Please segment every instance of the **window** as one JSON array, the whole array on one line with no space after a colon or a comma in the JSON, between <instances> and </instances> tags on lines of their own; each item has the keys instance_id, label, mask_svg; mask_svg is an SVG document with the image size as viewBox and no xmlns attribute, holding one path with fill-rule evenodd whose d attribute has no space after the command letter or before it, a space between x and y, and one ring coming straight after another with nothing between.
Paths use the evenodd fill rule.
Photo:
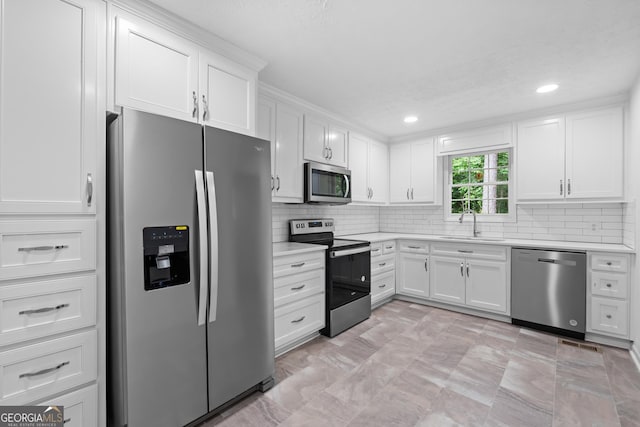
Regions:
<instances>
[{"instance_id":1,"label":"window","mask_svg":"<svg viewBox=\"0 0 640 427\"><path fill-rule=\"evenodd\" d=\"M508 216L513 207L509 199L510 189L510 151L503 151L482 153L460 156L449 156L449 214L454 215L470 210L480 215L493 216Z\"/></svg>"}]
</instances>

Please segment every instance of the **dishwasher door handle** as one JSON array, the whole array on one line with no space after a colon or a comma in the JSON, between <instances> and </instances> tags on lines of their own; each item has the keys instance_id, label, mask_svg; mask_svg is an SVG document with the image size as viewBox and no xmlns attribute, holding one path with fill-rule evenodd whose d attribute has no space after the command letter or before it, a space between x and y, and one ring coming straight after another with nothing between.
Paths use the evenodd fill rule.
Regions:
<instances>
[{"instance_id":1,"label":"dishwasher door handle","mask_svg":"<svg viewBox=\"0 0 640 427\"><path fill-rule=\"evenodd\" d=\"M576 261L566 260L561 260L545 258L538 258L538 262L541 262L554 264L568 266L576 266Z\"/></svg>"}]
</instances>

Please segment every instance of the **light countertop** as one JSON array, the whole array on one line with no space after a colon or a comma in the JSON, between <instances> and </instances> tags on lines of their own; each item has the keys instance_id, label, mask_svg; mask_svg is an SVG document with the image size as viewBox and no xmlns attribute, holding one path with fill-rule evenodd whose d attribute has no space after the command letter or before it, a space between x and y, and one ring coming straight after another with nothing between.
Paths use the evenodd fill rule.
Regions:
<instances>
[{"instance_id":1,"label":"light countertop","mask_svg":"<svg viewBox=\"0 0 640 427\"><path fill-rule=\"evenodd\" d=\"M436 242L443 242L463 244L476 244L534 248L549 249L583 251L595 251L625 253L636 253L635 249L629 247L621 244L612 244L581 242L573 242L523 239L507 239L493 240L488 236L486 241L481 237L477 238L461 239L452 239L436 235L401 233L378 232L374 233L359 234L340 236L339 237L350 239L363 240L373 243L389 240L405 239L412 240L424 240Z\"/></svg>"},{"instance_id":2,"label":"light countertop","mask_svg":"<svg viewBox=\"0 0 640 427\"><path fill-rule=\"evenodd\" d=\"M287 255L291 255L310 252L319 251L323 251L327 249L326 245L313 244L292 242L278 242L273 244L273 255L274 257Z\"/></svg>"}]
</instances>

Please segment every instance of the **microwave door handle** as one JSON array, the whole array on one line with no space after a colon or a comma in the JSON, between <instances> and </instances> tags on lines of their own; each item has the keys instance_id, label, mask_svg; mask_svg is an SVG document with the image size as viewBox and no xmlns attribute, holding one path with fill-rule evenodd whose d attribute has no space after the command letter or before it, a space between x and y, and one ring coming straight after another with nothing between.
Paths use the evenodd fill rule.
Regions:
<instances>
[{"instance_id":1,"label":"microwave door handle","mask_svg":"<svg viewBox=\"0 0 640 427\"><path fill-rule=\"evenodd\" d=\"M201 326L206 323L207 295L208 291L208 277L207 246L208 242L207 237L207 219L204 181L203 172L199 170L195 170L196 198L199 235L198 234L199 248L199 267L200 271L199 278L198 320L198 325Z\"/></svg>"},{"instance_id":2,"label":"microwave door handle","mask_svg":"<svg viewBox=\"0 0 640 427\"><path fill-rule=\"evenodd\" d=\"M211 323L216 321L217 311L218 293L219 275L218 273L219 261L217 207L214 174L212 172L206 171L206 177L209 207L209 222L210 244L210 269L209 322Z\"/></svg>"},{"instance_id":3,"label":"microwave door handle","mask_svg":"<svg viewBox=\"0 0 640 427\"><path fill-rule=\"evenodd\" d=\"M348 175L344 175L346 187L346 192L345 190L344 198L350 197L349 196L350 186L349 181L349 177Z\"/></svg>"}]
</instances>

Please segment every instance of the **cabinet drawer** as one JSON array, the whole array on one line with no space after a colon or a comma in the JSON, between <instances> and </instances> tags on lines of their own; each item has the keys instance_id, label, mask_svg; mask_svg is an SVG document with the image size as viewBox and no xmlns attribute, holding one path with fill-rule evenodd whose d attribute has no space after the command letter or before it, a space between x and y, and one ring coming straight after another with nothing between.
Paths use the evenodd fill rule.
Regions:
<instances>
[{"instance_id":1,"label":"cabinet drawer","mask_svg":"<svg viewBox=\"0 0 640 427\"><path fill-rule=\"evenodd\" d=\"M507 248L502 246L492 246L484 245L464 244L434 243L432 246L432 254L481 259L502 260L507 260Z\"/></svg>"},{"instance_id":2,"label":"cabinet drawer","mask_svg":"<svg viewBox=\"0 0 640 427\"><path fill-rule=\"evenodd\" d=\"M51 399L38 403L38 405L47 406L64 406L64 427L96 427L98 424L98 393L96 384L88 387Z\"/></svg>"},{"instance_id":3,"label":"cabinet drawer","mask_svg":"<svg viewBox=\"0 0 640 427\"><path fill-rule=\"evenodd\" d=\"M95 220L55 220L45 221L0 222L0 280L79 271L94 270L96 265L96 225Z\"/></svg>"},{"instance_id":4,"label":"cabinet drawer","mask_svg":"<svg viewBox=\"0 0 640 427\"><path fill-rule=\"evenodd\" d=\"M325 294L319 294L281 307L275 310L275 347L277 349L298 339L321 329L325 326Z\"/></svg>"},{"instance_id":5,"label":"cabinet drawer","mask_svg":"<svg viewBox=\"0 0 640 427\"><path fill-rule=\"evenodd\" d=\"M370 244L371 250L371 258L382 255L383 251L383 245L380 241L376 243L372 243Z\"/></svg>"},{"instance_id":6,"label":"cabinet drawer","mask_svg":"<svg viewBox=\"0 0 640 427\"><path fill-rule=\"evenodd\" d=\"M322 251L300 254L280 256L274 258L274 278L303 272L320 268L324 268L325 262L325 252L323 249Z\"/></svg>"},{"instance_id":7,"label":"cabinet drawer","mask_svg":"<svg viewBox=\"0 0 640 427\"><path fill-rule=\"evenodd\" d=\"M592 271L591 274L591 293L594 295L599 295L608 297L612 297L624 299L627 298L628 290L628 276L625 274L619 274L606 272Z\"/></svg>"},{"instance_id":8,"label":"cabinet drawer","mask_svg":"<svg viewBox=\"0 0 640 427\"><path fill-rule=\"evenodd\" d=\"M596 253L592 253L591 256L591 268L594 270L608 271L621 272L628 272L628 256L623 254L614 254Z\"/></svg>"},{"instance_id":9,"label":"cabinet drawer","mask_svg":"<svg viewBox=\"0 0 640 427\"><path fill-rule=\"evenodd\" d=\"M325 269L317 269L311 271L280 277L274 280L274 305L276 308L288 303L302 299L318 293L323 293L325 288Z\"/></svg>"},{"instance_id":10,"label":"cabinet drawer","mask_svg":"<svg viewBox=\"0 0 640 427\"><path fill-rule=\"evenodd\" d=\"M17 285L0 287L0 346L21 341L48 336L52 334L94 325L96 321L96 275L90 275L53 280L41 281Z\"/></svg>"},{"instance_id":11,"label":"cabinet drawer","mask_svg":"<svg viewBox=\"0 0 640 427\"><path fill-rule=\"evenodd\" d=\"M22 405L88 382L97 379L97 346L96 331L92 330L70 336L43 342L0 353L0 368L3 380L0 384L0 405Z\"/></svg>"},{"instance_id":12,"label":"cabinet drawer","mask_svg":"<svg viewBox=\"0 0 640 427\"><path fill-rule=\"evenodd\" d=\"M626 301L597 297L592 297L591 314L591 328L593 331L628 338L628 302Z\"/></svg>"},{"instance_id":13,"label":"cabinet drawer","mask_svg":"<svg viewBox=\"0 0 640 427\"><path fill-rule=\"evenodd\" d=\"M399 249L404 252L419 253L429 253L429 243L424 241L411 241L401 240L399 243Z\"/></svg>"},{"instance_id":14,"label":"cabinet drawer","mask_svg":"<svg viewBox=\"0 0 640 427\"><path fill-rule=\"evenodd\" d=\"M373 277L374 275L393 270L395 269L395 255L391 254L392 255L386 255L379 257L377 257L371 260L371 276Z\"/></svg>"},{"instance_id":15,"label":"cabinet drawer","mask_svg":"<svg viewBox=\"0 0 640 427\"><path fill-rule=\"evenodd\" d=\"M395 272L391 272L385 273L377 276L372 279L371 286L371 293L372 301L377 300L381 294L388 294L392 295L395 294Z\"/></svg>"},{"instance_id":16,"label":"cabinet drawer","mask_svg":"<svg viewBox=\"0 0 640 427\"><path fill-rule=\"evenodd\" d=\"M396 242L392 240L393 241L386 241L382 243L382 248L383 254L385 254L394 253L396 248Z\"/></svg>"}]
</instances>

